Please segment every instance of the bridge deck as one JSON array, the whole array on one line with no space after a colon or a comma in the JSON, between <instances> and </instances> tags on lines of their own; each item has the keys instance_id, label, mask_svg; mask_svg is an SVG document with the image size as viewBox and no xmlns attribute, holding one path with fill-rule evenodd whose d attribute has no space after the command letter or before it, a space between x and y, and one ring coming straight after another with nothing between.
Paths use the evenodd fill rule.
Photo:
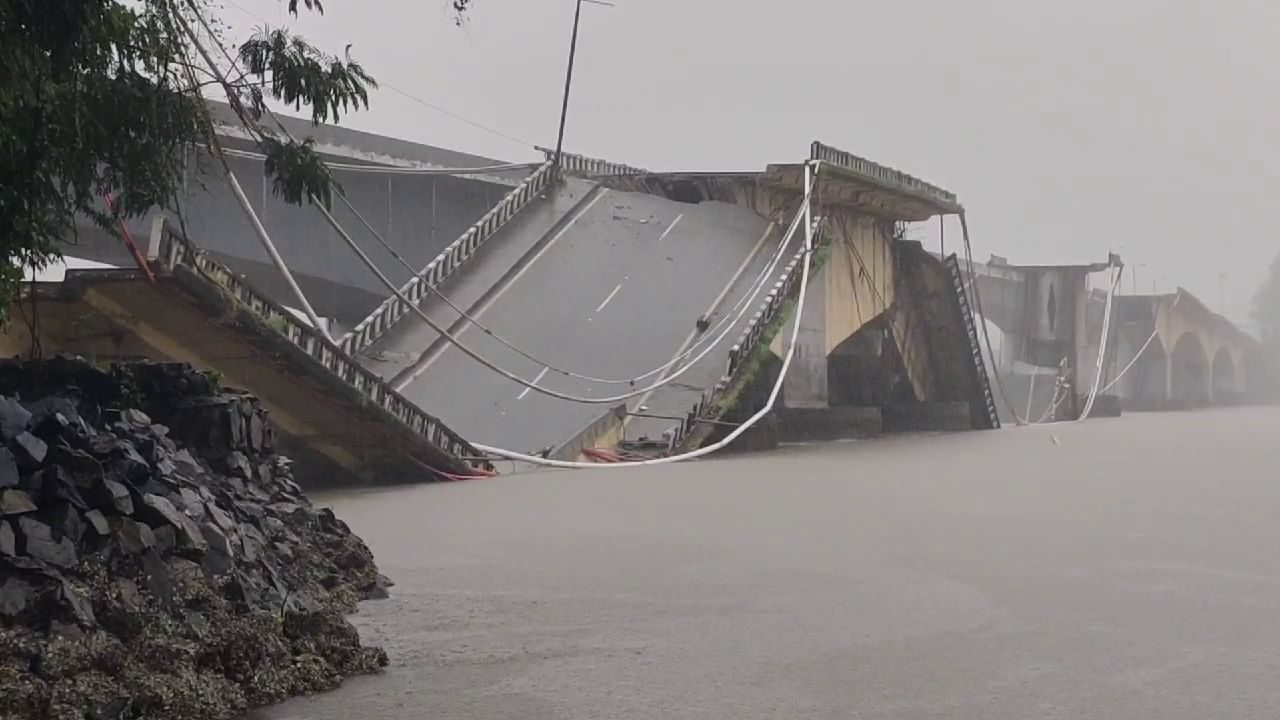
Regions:
<instances>
[{"instance_id":1,"label":"bridge deck","mask_svg":"<svg viewBox=\"0 0 1280 720\"><path fill-rule=\"evenodd\" d=\"M269 327L255 327L229 307L201 279L183 268L152 286L135 271L70 271L65 282L41 288L41 339L45 354L78 354L104 360L147 358L187 362L198 368L217 369L227 386L245 389L259 396L270 412L287 452L304 463L300 478L307 486L348 485L354 482L432 480L415 460L442 469L466 473L466 468L384 410L367 401ZM5 342L7 352L24 348L26 338L10 335Z\"/></svg>"},{"instance_id":2,"label":"bridge deck","mask_svg":"<svg viewBox=\"0 0 1280 720\"><path fill-rule=\"evenodd\" d=\"M776 246L779 232L760 242L770 223L746 209L717 202L683 204L650 194L600 190L523 266L523 272L500 283L478 317L497 334L551 364L584 374L623 379L667 363L686 341L697 323L755 248L760 250L720 305L727 312ZM468 439L525 451L562 444L608 410L609 406L572 403L545 396L498 376L449 345L431 354L403 379L402 394L422 407L429 407ZM559 375L513 352L471 326L459 334L484 357L548 388L579 395L602 396L623 393L629 386L598 384ZM664 389L646 400L653 413L684 414L700 392L721 377L736 329L701 364L680 379L696 390ZM658 434L671 420L637 419L627 435Z\"/></svg>"},{"instance_id":3,"label":"bridge deck","mask_svg":"<svg viewBox=\"0 0 1280 720\"><path fill-rule=\"evenodd\" d=\"M576 209L588 201L595 184L580 180L571 179L547 197L536 200L481 246L459 271L445 281L439 288L455 305L468 310L483 300L485 294L537 247L557 225L573 215ZM388 381L411 369L429 349L438 347L441 336L414 314L402 318L382 337L361 353L361 364ZM463 318L436 295L429 294L421 307L434 321L447 328L453 327Z\"/></svg>"}]
</instances>

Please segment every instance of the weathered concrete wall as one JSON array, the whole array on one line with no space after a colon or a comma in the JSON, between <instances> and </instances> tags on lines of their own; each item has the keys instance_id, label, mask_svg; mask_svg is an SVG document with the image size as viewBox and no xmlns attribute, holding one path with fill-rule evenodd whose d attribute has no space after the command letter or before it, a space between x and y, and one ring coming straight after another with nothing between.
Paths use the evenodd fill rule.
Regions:
<instances>
[{"instance_id":1,"label":"weathered concrete wall","mask_svg":"<svg viewBox=\"0 0 1280 720\"><path fill-rule=\"evenodd\" d=\"M891 226L883 221L837 208L827 215L828 232L831 239L825 286L826 318L825 350L828 355L838 346L891 307L897 298Z\"/></svg>"},{"instance_id":2,"label":"weathered concrete wall","mask_svg":"<svg viewBox=\"0 0 1280 720\"><path fill-rule=\"evenodd\" d=\"M971 347L955 297L952 282L943 263L914 242L895 243L901 325L915 328L899 337L899 348L908 367L914 366L925 392L916 395L915 401L925 403L966 402L970 410L971 428L984 427L987 422L985 403L981 402L982 392L981 378L974 363Z\"/></svg>"},{"instance_id":3,"label":"weathered concrete wall","mask_svg":"<svg viewBox=\"0 0 1280 720\"><path fill-rule=\"evenodd\" d=\"M829 241L826 260L821 269L811 277L796 354L784 384L786 404L790 408L815 408L829 406L830 398L828 359L837 348L877 319L893 304L896 295L892 242L885 224L872 218L837 209L828 214L825 229ZM775 353L785 353L783 337L775 341Z\"/></svg>"},{"instance_id":4,"label":"weathered concrete wall","mask_svg":"<svg viewBox=\"0 0 1280 720\"><path fill-rule=\"evenodd\" d=\"M826 288L829 276L829 267L824 267L815 273L811 273L796 343L796 348L786 377L783 382L784 406L794 408L823 408L829 405L827 350L827 309ZM788 333L780 332L775 338L773 346L775 354L782 356L787 350Z\"/></svg>"}]
</instances>

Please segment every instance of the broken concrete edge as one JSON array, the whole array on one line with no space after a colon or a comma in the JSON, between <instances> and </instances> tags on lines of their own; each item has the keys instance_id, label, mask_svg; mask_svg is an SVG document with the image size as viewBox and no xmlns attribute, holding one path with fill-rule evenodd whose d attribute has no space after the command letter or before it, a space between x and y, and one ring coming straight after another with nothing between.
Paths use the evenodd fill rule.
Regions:
<instances>
[{"instance_id":1,"label":"broken concrete edge","mask_svg":"<svg viewBox=\"0 0 1280 720\"><path fill-rule=\"evenodd\" d=\"M464 461L440 448L423 435L413 430L392 412L370 401L367 396L333 373L315 358L283 335L262 317L239 301L226 289L210 281L191 268L179 265L166 277L161 277L161 284L172 281L178 291L192 298L211 315L233 325L252 337L268 357L284 361L293 369L321 385L377 423L391 429L403 438L406 455L421 455L418 460L441 470L462 475L470 474L473 468ZM472 450L468 457L478 457L480 452ZM276 311L283 313L283 308L275 307ZM334 346L332 352L341 352ZM389 387L386 392L395 394Z\"/></svg>"},{"instance_id":2,"label":"broken concrete edge","mask_svg":"<svg viewBox=\"0 0 1280 720\"><path fill-rule=\"evenodd\" d=\"M749 353L746 360L741 363L734 377L721 381L722 388L714 393L709 404L710 411L705 413L701 419L716 420L736 411L743 395L757 380L767 358L773 352L770 347L778 332L790 321L797 305L797 298L787 298L778 311L762 333L759 340ZM680 453L700 449L717 427L710 423L697 423L677 445L676 452Z\"/></svg>"},{"instance_id":3,"label":"broken concrete edge","mask_svg":"<svg viewBox=\"0 0 1280 720\"><path fill-rule=\"evenodd\" d=\"M645 175L650 174L649 170L588 156L561 151L561 170L564 174L587 179L597 179L610 176L625 175ZM556 150L540 146L534 148L543 153L548 162L554 162L556 155Z\"/></svg>"},{"instance_id":4,"label":"broken concrete edge","mask_svg":"<svg viewBox=\"0 0 1280 720\"><path fill-rule=\"evenodd\" d=\"M797 306L800 282L795 282L794 289L782 302L759 336L754 347L749 350L746 359L739 363L734 375L722 379L706 401L702 403L704 410L699 419L717 420L737 410L742 394L755 382L767 356L772 352L770 348L779 331L790 321ZM675 443L674 452L686 452L700 448L714 432L715 426L709 423L699 423L695 421L695 426ZM814 252L810 268L810 276L822 270L830 256L830 242L822 242Z\"/></svg>"},{"instance_id":5,"label":"broken concrete edge","mask_svg":"<svg viewBox=\"0 0 1280 720\"><path fill-rule=\"evenodd\" d=\"M621 429L629 411L625 402L611 409L591 423L576 435L549 454L549 459L565 461L577 461L582 455L585 449L601 447L601 440L612 447L622 440Z\"/></svg>"},{"instance_id":6,"label":"broken concrete edge","mask_svg":"<svg viewBox=\"0 0 1280 720\"><path fill-rule=\"evenodd\" d=\"M963 209L955 194L897 169L888 167L815 140L811 145L810 159L818 161L852 178L877 185L886 190L912 196L935 205L940 210L950 213L962 213Z\"/></svg>"}]
</instances>

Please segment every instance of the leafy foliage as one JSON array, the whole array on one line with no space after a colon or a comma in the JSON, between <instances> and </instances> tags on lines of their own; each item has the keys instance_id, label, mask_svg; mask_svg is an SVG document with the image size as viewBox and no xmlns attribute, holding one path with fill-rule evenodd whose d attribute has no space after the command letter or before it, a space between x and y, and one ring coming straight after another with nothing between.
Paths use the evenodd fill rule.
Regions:
<instances>
[{"instance_id":1,"label":"leafy foliage","mask_svg":"<svg viewBox=\"0 0 1280 720\"><path fill-rule=\"evenodd\" d=\"M55 255L63 238L73 234L77 212L111 229L111 219L96 199L101 192L111 192L121 215L138 215L170 194L179 172L180 144L196 132L198 124L195 104L181 92L183 55L168 29L168 19L148 4L139 9L103 0L2 0L0 8L0 175L0 248L7 261L0 264L0 309L13 296L23 266L42 267Z\"/></svg>"},{"instance_id":2,"label":"leafy foliage","mask_svg":"<svg viewBox=\"0 0 1280 720\"><path fill-rule=\"evenodd\" d=\"M267 174L273 176L273 193L291 204L299 204L314 197L327 208L332 206L333 188L338 185L314 149L314 141L308 138L300 142L282 142L274 137L268 136L263 138L261 146L266 156L265 167Z\"/></svg>"},{"instance_id":3,"label":"leafy foliage","mask_svg":"<svg viewBox=\"0 0 1280 720\"><path fill-rule=\"evenodd\" d=\"M338 119L340 113L368 107L368 89L377 87L376 83L358 63L325 56L300 37L290 35L283 30L263 29L240 47L240 57L250 75L257 78L270 89L271 96L300 109L304 104L311 107L313 122L320 123ZM256 114L260 117L265 107L261 92L254 92L251 101Z\"/></svg>"},{"instance_id":4,"label":"leafy foliage","mask_svg":"<svg viewBox=\"0 0 1280 720\"><path fill-rule=\"evenodd\" d=\"M169 204L181 182L183 149L195 145L217 145L202 93L211 85L224 91L241 120L260 141L277 194L293 204L313 197L326 205L331 202L335 182L308 140L276 135L257 126L272 99L310 110L313 122L336 122L345 113L368 107L368 91L377 84L358 62L327 55L283 29L261 30L234 53L222 49L210 23L209 0L0 0L0 201L0 322L5 319L26 267L42 267L57 257L62 243L75 236L77 218L86 217L111 234L117 234L117 221ZM288 0L288 10L296 15L300 6L323 14L321 0ZM213 47L243 64L241 72L227 72ZM456 11L464 12L472 0L451 0ZM110 209L100 200L108 192L115 204Z\"/></svg>"}]
</instances>

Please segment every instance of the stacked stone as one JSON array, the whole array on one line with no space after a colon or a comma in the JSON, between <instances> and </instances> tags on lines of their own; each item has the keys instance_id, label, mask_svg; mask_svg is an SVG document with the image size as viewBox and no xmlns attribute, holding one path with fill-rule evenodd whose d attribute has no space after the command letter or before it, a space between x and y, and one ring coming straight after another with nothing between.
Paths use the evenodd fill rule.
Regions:
<instances>
[{"instance_id":1,"label":"stacked stone","mask_svg":"<svg viewBox=\"0 0 1280 720\"><path fill-rule=\"evenodd\" d=\"M344 676L375 671L387 663L381 649L363 647L346 617L361 599L384 597L389 582L379 574L368 549L330 510L313 508L294 479L288 458L274 454L267 414L252 395L218 391L209 377L177 364L136 364L103 371L82 360L58 359L38 363L0 362L0 717L224 718L295 695L334 688Z\"/></svg>"}]
</instances>

